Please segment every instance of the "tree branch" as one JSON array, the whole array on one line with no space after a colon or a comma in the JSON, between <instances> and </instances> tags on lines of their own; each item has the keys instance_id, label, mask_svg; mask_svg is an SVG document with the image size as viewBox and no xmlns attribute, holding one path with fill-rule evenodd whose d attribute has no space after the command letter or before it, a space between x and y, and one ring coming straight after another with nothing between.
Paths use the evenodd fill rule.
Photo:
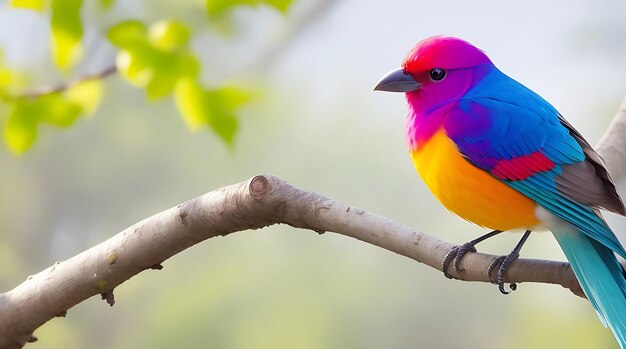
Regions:
<instances>
[{"instance_id":1,"label":"tree branch","mask_svg":"<svg viewBox=\"0 0 626 349\"><path fill-rule=\"evenodd\" d=\"M117 67L113 65L103 69L103 70L93 74L82 76L73 80L55 85L44 86L19 94L13 98L35 98L54 93L62 92L67 90L83 82L91 80L100 79L104 78L117 73Z\"/></svg>"},{"instance_id":2,"label":"tree branch","mask_svg":"<svg viewBox=\"0 0 626 349\"><path fill-rule=\"evenodd\" d=\"M615 180L623 178L626 173L626 98L624 98L619 110L611 123L598 143L596 147L597 152L602 156L607 166L609 171Z\"/></svg>"},{"instance_id":3,"label":"tree branch","mask_svg":"<svg viewBox=\"0 0 626 349\"><path fill-rule=\"evenodd\" d=\"M364 241L441 270L441 260L454 245L389 219L292 186L281 179L270 175L259 175L247 181L218 189L141 221L109 239L65 261L56 263L47 269L31 277L12 290L0 295L0 348L20 348L27 342L34 341L33 331L56 316L65 316L68 309L92 296L100 294L111 306L114 302L113 289L131 277L147 269L160 269L162 262L181 251L207 239L250 229L257 229L281 223L322 233L330 231ZM583 297L577 281L567 262L521 259L512 264L505 276L506 282L536 282L560 285ZM625 173L626 133L626 109L623 105L599 146L599 150L608 162L609 168L620 176ZM482 253L469 253L461 263L465 271L460 275L451 270L452 275L462 280L490 282L486 269L496 256Z\"/></svg>"}]
</instances>

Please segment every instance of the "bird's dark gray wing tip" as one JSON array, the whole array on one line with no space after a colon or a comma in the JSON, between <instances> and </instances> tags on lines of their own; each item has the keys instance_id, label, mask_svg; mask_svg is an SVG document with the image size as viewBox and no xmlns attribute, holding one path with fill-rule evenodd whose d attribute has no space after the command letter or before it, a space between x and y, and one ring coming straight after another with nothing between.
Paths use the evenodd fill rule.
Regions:
<instances>
[{"instance_id":1,"label":"bird's dark gray wing tip","mask_svg":"<svg viewBox=\"0 0 626 349\"><path fill-rule=\"evenodd\" d=\"M586 157L585 161L579 163L563 166L563 172L560 176L556 178L559 190L568 197L576 201L617 213L622 215L626 215L626 209L613 181L602 159L578 131L566 120L560 115L559 120L568 130L582 148Z\"/></svg>"}]
</instances>

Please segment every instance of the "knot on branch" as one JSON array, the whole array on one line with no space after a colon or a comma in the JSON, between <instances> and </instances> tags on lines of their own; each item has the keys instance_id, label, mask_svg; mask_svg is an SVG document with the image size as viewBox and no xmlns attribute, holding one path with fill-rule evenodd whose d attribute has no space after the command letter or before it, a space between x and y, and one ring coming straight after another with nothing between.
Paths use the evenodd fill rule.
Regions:
<instances>
[{"instance_id":1,"label":"knot on branch","mask_svg":"<svg viewBox=\"0 0 626 349\"><path fill-rule=\"evenodd\" d=\"M271 186L268 179L262 175L258 175L253 177L250 183L249 188L249 192L251 196L255 199L259 200L263 198L266 194L270 190Z\"/></svg>"}]
</instances>

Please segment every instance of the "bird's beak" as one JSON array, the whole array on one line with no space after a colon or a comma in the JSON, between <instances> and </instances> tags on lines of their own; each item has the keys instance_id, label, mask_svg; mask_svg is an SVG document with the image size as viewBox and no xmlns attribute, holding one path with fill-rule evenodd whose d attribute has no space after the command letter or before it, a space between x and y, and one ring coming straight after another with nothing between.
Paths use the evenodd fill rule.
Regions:
<instances>
[{"instance_id":1,"label":"bird's beak","mask_svg":"<svg viewBox=\"0 0 626 349\"><path fill-rule=\"evenodd\" d=\"M408 92L416 90L420 88L422 84L416 81L410 74L406 73L403 69L399 68L388 73L384 76L379 81L374 88L374 90L382 91L397 92Z\"/></svg>"}]
</instances>

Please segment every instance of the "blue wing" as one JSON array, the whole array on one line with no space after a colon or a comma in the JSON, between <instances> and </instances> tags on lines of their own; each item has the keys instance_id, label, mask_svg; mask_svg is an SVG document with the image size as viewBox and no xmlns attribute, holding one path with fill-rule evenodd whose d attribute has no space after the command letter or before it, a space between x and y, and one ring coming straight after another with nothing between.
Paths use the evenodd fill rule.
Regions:
<instances>
[{"instance_id":1,"label":"blue wing","mask_svg":"<svg viewBox=\"0 0 626 349\"><path fill-rule=\"evenodd\" d=\"M598 156L580 134L567 123L550 104L530 90L497 70L487 76L447 113L446 130L463 155L475 165L491 173L503 182L527 196L556 216L574 225L588 236L626 258L626 252L614 234L595 209L604 208L623 214L624 207L612 181Z\"/></svg>"}]
</instances>

